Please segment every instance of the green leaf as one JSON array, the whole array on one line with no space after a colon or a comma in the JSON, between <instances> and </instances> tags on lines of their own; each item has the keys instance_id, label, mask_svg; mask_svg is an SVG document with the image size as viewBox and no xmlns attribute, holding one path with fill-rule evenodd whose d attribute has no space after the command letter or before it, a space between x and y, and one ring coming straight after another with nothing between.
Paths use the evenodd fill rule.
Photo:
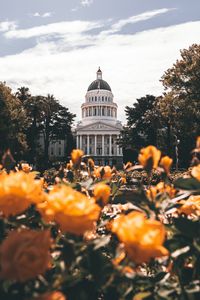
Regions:
<instances>
[{"instance_id":1,"label":"green leaf","mask_svg":"<svg viewBox=\"0 0 200 300\"><path fill-rule=\"evenodd\" d=\"M175 188L179 189L188 190L200 190L200 181L199 181L194 178L181 178L177 179L174 183Z\"/></svg>"}]
</instances>

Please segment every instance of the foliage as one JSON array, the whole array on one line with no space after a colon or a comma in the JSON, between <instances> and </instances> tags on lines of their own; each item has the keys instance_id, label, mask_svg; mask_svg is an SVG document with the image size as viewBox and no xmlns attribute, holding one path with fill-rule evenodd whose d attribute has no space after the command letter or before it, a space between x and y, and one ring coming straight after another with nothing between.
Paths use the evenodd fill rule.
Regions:
<instances>
[{"instance_id":1,"label":"foliage","mask_svg":"<svg viewBox=\"0 0 200 300\"><path fill-rule=\"evenodd\" d=\"M21 102L27 115L29 123L25 130L30 151L29 154L29 159L34 163L38 154L38 141L41 137L44 145L44 149L43 160L47 166L49 159L49 148L50 142L55 141L61 139L66 140L69 146L67 155L69 155L71 150L73 146L73 140L72 135L71 128L75 115L69 112L68 108L61 105L58 100L55 99L53 95L41 96L42 95L35 96L31 96L29 89L25 87L21 87L16 94L18 98Z\"/></svg>"},{"instance_id":2,"label":"foliage","mask_svg":"<svg viewBox=\"0 0 200 300\"><path fill-rule=\"evenodd\" d=\"M4 83L0 82L0 138L2 142L0 148L1 155L9 146L19 159L21 153L26 150L27 146L26 139L23 129L27 126L27 120L26 113L22 107L20 102L13 94L11 89Z\"/></svg>"},{"instance_id":3,"label":"foliage","mask_svg":"<svg viewBox=\"0 0 200 300\"><path fill-rule=\"evenodd\" d=\"M138 148L142 147L150 143L160 147L166 153L172 157L176 166L187 167L191 158L191 151L194 146L194 140L200 133L200 72L200 45L195 44L190 47L181 51L181 59L177 60L172 67L167 70L162 77L161 81L165 90L162 96L156 98L152 96L147 96L136 100L132 107L126 107L127 122L127 126L122 132L122 138L121 142L125 150L127 145L131 144L132 148L138 151Z\"/></svg>"},{"instance_id":4,"label":"foliage","mask_svg":"<svg viewBox=\"0 0 200 300\"><path fill-rule=\"evenodd\" d=\"M108 167L98 167L90 160L86 161L81 150L73 150L72 161L60 171L52 169L46 172L45 178L34 172L24 164L14 171L7 174L5 167L9 169L8 163L1 168L0 203L1 216L0 221L0 298L5 300L60 299L95 300L180 299L198 299L200 295L200 241L199 237L200 227L200 162L196 160L197 165L186 172L184 176L171 182L170 166L171 162L170 158L161 156L161 152L152 145L141 150L139 158L141 165L126 164L121 172ZM196 152L200 152L199 143L197 143Z\"/></svg>"}]
</instances>

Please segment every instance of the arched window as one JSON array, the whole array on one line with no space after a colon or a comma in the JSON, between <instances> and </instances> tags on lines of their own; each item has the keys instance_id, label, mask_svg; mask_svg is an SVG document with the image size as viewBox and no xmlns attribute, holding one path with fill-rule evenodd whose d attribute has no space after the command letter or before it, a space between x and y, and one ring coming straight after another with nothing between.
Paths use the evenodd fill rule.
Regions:
<instances>
[{"instance_id":1,"label":"arched window","mask_svg":"<svg viewBox=\"0 0 200 300\"><path fill-rule=\"evenodd\" d=\"M102 102L104 102L104 96L102 96Z\"/></svg>"}]
</instances>

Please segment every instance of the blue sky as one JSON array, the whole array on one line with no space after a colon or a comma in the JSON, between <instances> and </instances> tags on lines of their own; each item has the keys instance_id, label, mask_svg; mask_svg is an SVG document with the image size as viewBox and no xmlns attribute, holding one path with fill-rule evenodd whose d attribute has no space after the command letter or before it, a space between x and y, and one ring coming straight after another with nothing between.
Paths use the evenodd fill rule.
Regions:
<instances>
[{"instance_id":1,"label":"blue sky","mask_svg":"<svg viewBox=\"0 0 200 300\"><path fill-rule=\"evenodd\" d=\"M119 106L119 118L125 121L124 109L125 105L132 105L136 98L149 94L160 95L163 89L159 80L166 69L170 67L180 57L179 50L192 44L200 42L200 0L194 0L63 0L0 0L1 7L0 14L0 80L5 81L15 90L21 86L28 86L33 94L53 94L65 105L80 118L80 106L83 101L87 88L91 81L95 79L97 67L101 66L103 73L103 77L111 86L115 99Z\"/></svg>"}]
</instances>

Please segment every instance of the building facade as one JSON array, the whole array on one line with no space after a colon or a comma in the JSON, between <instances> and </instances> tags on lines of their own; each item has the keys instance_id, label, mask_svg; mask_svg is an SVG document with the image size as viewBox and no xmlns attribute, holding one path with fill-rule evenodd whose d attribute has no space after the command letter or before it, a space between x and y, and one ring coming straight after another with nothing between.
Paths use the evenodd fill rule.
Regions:
<instances>
[{"instance_id":1,"label":"building facade","mask_svg":"<svg viewBox=\"0 0 200 300\"><path fill-rule=\"evenodd\" d=\"M115 165L117 166L122 165L123 157L122 150L117 143L122 127L121 122L117 120L117 113L118 105L113 101L114 97L111 89L108 83L102 79L102 72L99 67L96 80L89 85L85 98L85 102L81 105L82 115L82 120L78 124L76 130L76 144L77 148L82 149L86 155L92 157L97 165Z\"/></svg>"}]
</instances>

